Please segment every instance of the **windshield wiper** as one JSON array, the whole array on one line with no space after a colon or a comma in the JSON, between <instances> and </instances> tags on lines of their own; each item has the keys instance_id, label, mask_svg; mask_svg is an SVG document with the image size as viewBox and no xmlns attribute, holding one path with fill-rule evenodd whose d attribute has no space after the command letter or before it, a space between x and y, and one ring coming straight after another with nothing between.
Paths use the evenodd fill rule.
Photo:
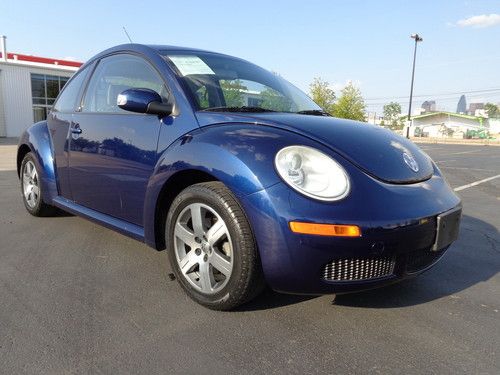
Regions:
<instances>
[{"instance_id":1,"label":"windshield wiper","mask_svg":"<svg viewBox=\"0 0 500 375\"><path fill-rule=\"evenodd\" d=\"M304 110L296 112L298 114L310 115L317 116L326 116L330 117L332 116L328 113L322 110Z\"/></svg>"},{"instance_id":2,"label":"windshield wiper","mask_svg":"<svg viewBox=\"0 0 500 375\"><path fill-rule=\"evenodd\" d=\"M204 111L225 112L251 112L255 113L262 112L277 112L272 110L260 107L254 106L229 107L215 107L204 109Z\"/></svg>"}]
</instances>

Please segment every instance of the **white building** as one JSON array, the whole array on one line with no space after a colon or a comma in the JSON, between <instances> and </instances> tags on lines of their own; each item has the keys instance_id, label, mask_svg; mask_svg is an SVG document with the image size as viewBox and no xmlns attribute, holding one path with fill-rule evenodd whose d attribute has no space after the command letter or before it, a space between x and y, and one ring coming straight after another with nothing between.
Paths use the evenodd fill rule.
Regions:
<instances>
[{"instance_id":1,"label":"white building","mask_svg":"<svg viewBox=\"0 0 500 375\"><path fill-rule=\"evenodd\" d=\"M60 90L71 76L82 64L78 62L32 56L14 53L7 53L5 36L0 36L0 137L18 137L24 129L33 123L46 118L47 112L54 102Z\"/></svg>"},{"instance_id":2,"label":"white building","mask_svg":"<svg viewBox=\"0 0 500 375\"><path fill-rule=\"evenodd\" d=\"M464 138L469 130L479 131L487 129L487 120L479 117L448 112L435 112L412 117L410 132L410 136L420 136L436 138L448 137L459 138Z\"/></svg>"}]
</instances>

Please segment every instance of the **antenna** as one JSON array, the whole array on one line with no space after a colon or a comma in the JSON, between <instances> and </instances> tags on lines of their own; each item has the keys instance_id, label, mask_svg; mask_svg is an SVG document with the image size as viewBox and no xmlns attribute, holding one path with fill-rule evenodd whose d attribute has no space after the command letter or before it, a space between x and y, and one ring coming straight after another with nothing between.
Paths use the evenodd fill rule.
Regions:
<instances>
[{"instance_id":1,"label":"antenna","mask_svg":"<svg viewBox=\"0 0 500 375\"><path fill-rule=\"evenodd\" d=\"M123 28L123 29L127 37L131 44L132 42L133 44L133 42L128 33L124 25Z\"/></svg>"}]
</instances>

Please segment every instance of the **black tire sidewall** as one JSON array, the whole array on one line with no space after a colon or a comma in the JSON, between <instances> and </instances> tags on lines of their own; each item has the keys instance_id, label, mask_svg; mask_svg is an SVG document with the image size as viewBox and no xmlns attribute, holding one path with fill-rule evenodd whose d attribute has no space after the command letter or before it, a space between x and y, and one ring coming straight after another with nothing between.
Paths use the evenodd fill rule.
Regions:
<instances>
[{"instance_id":1,"label":"black tire sidewall","mask_svg":"<svg viewBox=\"0 0 500 375\"><path fill-rule=\"evenodd\" d=\"M248 223L238 223L236 219L228 208L224 203L224 198L218 196L216 192L198 186L194 189L188 188L179 194L172 204L167 217L166 226L166 241L171 265L175 275L178 280L191 297L196 301L204 305L211 307L216 307L223 304L227 301L232 299L231 293L242 288L242 283L248 283L248 280L242 280L242 278L248 277L249 270L243 270L243 263L242 258L245 252L255 251L254 241L250 244L245 240L240 225L248 225ZM209 295L201 293L192 286L189 282L182 274L177 262L173 240L175 225L177 218L184 208L193 203L202 203L208 205L218 213L224 221L231 237L233 253L233 269L229 281L221 291ZM204 190L206 194L200 193Z\"/></svg>"}]
</instances>

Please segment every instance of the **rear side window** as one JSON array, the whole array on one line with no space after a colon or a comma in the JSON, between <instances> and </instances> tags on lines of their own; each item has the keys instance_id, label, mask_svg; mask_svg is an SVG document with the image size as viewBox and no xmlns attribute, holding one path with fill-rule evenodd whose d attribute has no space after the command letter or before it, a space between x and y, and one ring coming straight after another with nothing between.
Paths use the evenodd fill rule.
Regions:
<instances>
[{"instance_id":1,"label":"rear side window","mask_svg":"<svg viewBox=\"0 0 500 375\"><path fill-rule=\"evenodd\" d=\"M54 106L53 110L60 112L73 112L75 109L80 91L81 88L85 80L89 70L87 67L82 70L77 72L75 76L65 85Z\"/></svg>"},{"instance_id":2,"label":"rear side window","mask_svg":"<svg viewBox=\"0 0 500 375\"><path fill-rule=\"evenodd\" d=\"M88 86L81 112L119 113L131 113L121 109L117 105L117 96L125 90L132 88L147 88L156 91L166 102L168 98L168 92L160 75L151 65L141 58L136 56L123 54L107 57L102 59L93 74Z\"/></svg>"}]
</instances>

